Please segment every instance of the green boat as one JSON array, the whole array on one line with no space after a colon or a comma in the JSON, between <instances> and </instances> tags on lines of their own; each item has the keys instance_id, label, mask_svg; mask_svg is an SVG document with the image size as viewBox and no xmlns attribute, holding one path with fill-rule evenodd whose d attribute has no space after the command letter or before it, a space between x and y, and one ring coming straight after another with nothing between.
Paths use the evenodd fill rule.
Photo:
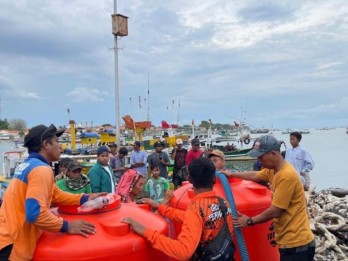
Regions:
<instances>
[{"instance_id":1,"label":"green boat","mask_svg":"<svg viewBox=\"0 0 348 261\"><path fill-rule=\"evenodd\" d=\"M247 153L253 148L247 148L249 149L245 149L230 151L224 151L224 152L226 159L237 158L243 157L247 157L251 159L251 158L247 156Z\"/></svg>"}]
</instances>

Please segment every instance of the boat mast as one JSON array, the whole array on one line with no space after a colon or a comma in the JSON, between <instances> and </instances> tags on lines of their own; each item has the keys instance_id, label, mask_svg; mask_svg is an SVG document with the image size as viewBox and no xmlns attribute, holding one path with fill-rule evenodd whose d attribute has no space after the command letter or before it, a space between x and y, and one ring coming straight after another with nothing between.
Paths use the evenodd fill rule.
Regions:
<instances>
[{"instance_id":1,"label":"boat mast","mask_svg":"<svg viewBox=\"0 0 348 261\"><path fill-rule=\"evenodd\" d=\"M148 93L147 102L147 121L150 121L149 104L150 103L149 100L149 71L148 74L148 90L147 95Z\"/></svg>"},{"instance_id":2,"label":"boat mast","mask_svg":"<svg viewBox=\"0 0 348 261\"><path fill-rule=\"evenodd\" d=\"M179 127L180 115L180 97L179 99L178 108L177 120L177 124Z\"/></svg>"}]
</instances>

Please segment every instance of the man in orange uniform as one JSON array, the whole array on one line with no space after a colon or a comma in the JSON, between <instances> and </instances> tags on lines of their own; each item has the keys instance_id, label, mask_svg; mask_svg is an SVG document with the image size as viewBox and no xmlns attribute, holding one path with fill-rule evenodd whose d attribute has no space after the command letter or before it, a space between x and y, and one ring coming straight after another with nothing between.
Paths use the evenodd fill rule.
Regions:
<instances>
[{"instance_id":1,"label":"man in orange uniform","mask_svg":"<svg viewBox=\"0 0 348 261\"><path fill-rule=\"evenodd\" d=\"M61 191L54 183L54 174L49 162L60 160L60 149L57 139L65 130L58 131L52 123L50 126L40 125L33 127L25 137L24 145L28 148L29 154L29 158L17 167L13 179L10 183L5 193L3 202L0 212L0 260L31 260L33 256L37 242L43 230L51 232L61 232L71 234L78 234L86 237L90 234L95 234L95 226L87 221L80 220L69 222L60 217L55 216L50 210L51 203L57 205L80 205L87 201L98 197L104 193L85 195L84 194L76 195Z\"/></svg>"},{"instance_id":2,"label":"man in orange uniform","mask_svg":"<svg viewBox=\"0 0 348 261\"><path fill-rule=\"evenodd\" d=\"M164 205L160 205L152 200L148 199L143 199L144 202L149 204L154 208L158 208L158 212L162 215L182 224L182 230L177 240L166 237L158 232L145 227L145 226L131 218L125 218L123 221L130 224L135 232L143 236L150 241L153 247L161 251L167 255L176 259L183 260L204 258L202 249L221 235L224 228L228 231L224 236L226 240L231 239L231 240L225 249L226 241L223 241L219 250L214 254L224 260L233 260L234 246L231 237L233 231L231 211L226 201L219 199L212 189L216 179L214 165L208 158L199 158L192 161L189 167L189 174L188 179L193 185L193 189L196 195L193 200L191 205L185 211L177 209ZM222 211L225 206L226 211Z\"/></svg>"}]
</instances>

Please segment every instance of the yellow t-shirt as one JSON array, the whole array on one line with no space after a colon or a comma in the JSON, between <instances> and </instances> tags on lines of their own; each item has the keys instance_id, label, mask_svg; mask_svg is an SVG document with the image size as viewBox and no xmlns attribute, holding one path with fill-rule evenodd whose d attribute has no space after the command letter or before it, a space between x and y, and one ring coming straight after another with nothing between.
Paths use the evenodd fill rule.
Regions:
<instances>
[{"instance_id":1,"label":"yellow t-shirt","mask_svg":"<svg viewBox=\"0 0 348 261\"><path fill-rule=\"evenodd\" d=\"M303 186L297 173L291 164L287 162L283 167L283 168L276 173L272 170L264 169L258 172L257 177L271 183L271 188L273 192L272 197L272 205L279 208L284 209L284 211L280 217L273 220L275 231L275 238L278 245L283 248L291 248L305 245L311 242L315 238L310 228L310 226Z\"/></svg>"}]
</instances>

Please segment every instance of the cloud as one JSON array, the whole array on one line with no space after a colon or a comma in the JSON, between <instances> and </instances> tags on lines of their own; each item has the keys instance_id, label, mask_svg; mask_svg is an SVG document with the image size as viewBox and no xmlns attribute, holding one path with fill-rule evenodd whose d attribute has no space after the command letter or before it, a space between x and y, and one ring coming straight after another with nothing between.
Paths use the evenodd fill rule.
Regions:
<instances>
[{"instance_id":1,"label":"cloud","mask_svg":"<svg viewBox=\"0 0 348 261\"><path fill-rule=\"evenodd\" d=\"M107 92L98 90L99 89L91 89L84 87L78 87L67 93L67 95L72 101L77 102L83 103L84 102L103 102L105 101L105 97L109 94Z\"/></svg>"},{"instance_id":2,"label":"cloud","mask_svg":"<svg viewBox=\"0 0 348 261\"><path fill-rule=\"evenodd\" d=\"M301 6L298 3L292 6L288 3L282 6L277 2L260 5L256 3L256 7L250 7L250 1L245 4L236 3L231 1L225 2L221 5L217 5L215 1L206 1L200 5L193 1L190 5L179 8L178 13L183 26L187 28L187 32L198 30L205 30L208 28L213 28L214 33L210 41L203 42L199 42L199 45L221 48L243 48L250 47L262 41L275 39L288 34L293 34L293 38L310 33L312 37L322 37L324 33L334 33L330 29L345 18L348 13L348 8L343 1L320 1L307 2ZM347 31L345 27L335 29L342 32ZM339 33L337 37L342 37Z\"/></svg>"}]
</instances>

